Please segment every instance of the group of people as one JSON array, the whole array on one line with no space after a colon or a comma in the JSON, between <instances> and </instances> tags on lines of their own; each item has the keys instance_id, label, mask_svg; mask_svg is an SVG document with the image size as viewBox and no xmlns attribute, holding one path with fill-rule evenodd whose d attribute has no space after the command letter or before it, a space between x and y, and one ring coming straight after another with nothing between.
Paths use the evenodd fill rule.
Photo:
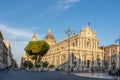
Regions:
<instances>
[{"instance_id":1,"label":"group of people","mask_svg":"<svg viewBox=\"0 0 120 80\"><path fill-rule=\"evenodd\" d=\"M21 70L18 68L14 68L9 66L5 66L2 68L0 68L0 71L6 71L7 72L12 70L13 71Z\"/></svg>"},{"instance_id":2,"label":"group of people","mask_svg":"<svg viewBox=\"0 0 120 80\"><path fill-rule=\"evenodd\" d=\"M0 69L1 71L5 71L8 72L9 71L9 67L8 66L4 66L4 67Z\"/></svg>"},{"instance_id":3,"label":"group of people","mask_svg":"<svg viewBox=\"0 0 120 80\"><path fill-rule=\"evenodd\" d=\"M120 69L113 69L109 70L109 75L113 75L120 76Z\"/></svg>"}]
</instances>

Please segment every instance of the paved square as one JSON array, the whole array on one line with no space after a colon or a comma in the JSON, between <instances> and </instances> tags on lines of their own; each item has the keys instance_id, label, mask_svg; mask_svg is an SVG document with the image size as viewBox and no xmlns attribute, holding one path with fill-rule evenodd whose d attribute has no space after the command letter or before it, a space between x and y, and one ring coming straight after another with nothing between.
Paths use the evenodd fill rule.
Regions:
<instances>
[{"instance_id":1,"label":"paved square","mask_svg":"<svg viewBox=\"0 0 120 80\"><path fill-rule=\"evenodd\" d=\"M74 74L68 74L61 72L41 72L29 71L25 71L21 70L23 71L9 71L8 73L6 72L0 72L0 80L112 80L110 79L97 78L87 77L78 75L75 75L78 73ZM86 76L87 74L88 73L85 74ZM88 75L89 76L91 74Z\"/></svg>"}]
</instances>

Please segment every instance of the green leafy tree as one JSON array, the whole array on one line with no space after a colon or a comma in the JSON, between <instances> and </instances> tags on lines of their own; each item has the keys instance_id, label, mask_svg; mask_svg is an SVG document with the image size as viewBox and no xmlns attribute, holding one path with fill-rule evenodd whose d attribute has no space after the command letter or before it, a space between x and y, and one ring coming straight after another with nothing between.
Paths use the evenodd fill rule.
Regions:
<instances>
[{"instance_id":1,"label":"green leafy tree","mask_svg":"<svg viewBox=\"0 0 120 80\"><path fill-rule=\"evenodd\" d=\"M41 58L41 57L45 55L49 49L49 44L46 42L42 40L40 41L41 40L37 41L30 41L29 43L25 48L26 53L33 57L34 60L35 58L35 63L39 63L39 62Z\"/></svg>"},{"instance_id":2,"label":"green leafy tree","mask_svg":"<svg viewBox=\"0 0 120 80\"><path fill-rule=\"evenodd\" d=\"M51 64L50 63L49 68L55 68L55 66Z\"/></svg>"},{"instance_id":3,"label":"green leafy tree","mask_svg":"<svg viewBox=\"0 0 120 80\"><path fill-rule=\"evenodd\" d=\"M33 63L30 61L26 61L24 62L24 66L25 68L29 67L30 70L33 66Z\"/></svg>"},{"instance_id":4,"label":"green leafy tree","mask_svg":"<svg viewBox=\"0 0 120 80\"><path fill-rule=\"evenodd\" d=\"M33 63L30 61L29 60L28 65L28 66L30 70L33 66Z\"/></svg>"},{"instance_id":5,"label":"green leafy tree","mask_svg":"<svg viewBox=\"0 0 120 80\"><path fill-rule=\"evenodd\" d=\"M42 63L43 67L47 68L47 67L49 63L46 61Z\"/></svg>"},{"instance_id":6,"label":"green leafy tree","mask_svg":"<svg viewBox=\"0 0 120 80\"><path fill-rule=\"evenodd\" d=\"M41 65L39 64L35 64L36 69L37 67L37 72L39 67L40 69Z\"/></svg>"},{"instance_id":7,"label":"green leafy tree","mask_svg":"<svg viewBox=\"0 0 120 80\"><path fill-rule=\"evenodd\" d=\"M42 66L40 64L36 64L35 67L37 67L37 68Z\"/></svg>"}]
</instances>

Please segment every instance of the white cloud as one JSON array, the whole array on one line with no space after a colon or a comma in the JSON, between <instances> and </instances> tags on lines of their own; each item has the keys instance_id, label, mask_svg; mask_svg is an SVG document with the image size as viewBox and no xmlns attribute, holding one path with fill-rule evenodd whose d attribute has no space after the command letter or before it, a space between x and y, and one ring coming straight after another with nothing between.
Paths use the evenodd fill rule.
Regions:
<instances>
[{"instance_id":1,"label":"white cloud","mask_svg":"<svg viewBox=\"0 0 120 80\"><path fill-rule=\"evenodd\" d=\"M24 52L24 48L28 43L31 39L34 31L38 29L37 27L33 27L29 29L26 28L25 30L25 28L23 29L19 27L19 28L7 26L7 25L0 24L0 30L2 33L5 41L8 40L9 40L11 45L13 56L14 54L14 58L16 58L18 63L20 64L20 59L22 55L25 51ZM39 34L38 33L37 38L38 36L43 37L43 35Z\"/></svg>"},{"instance_id":2,"label":"white cloud","mask_svg":"<svg viewBox=\"0 0 120 80\"><path fill-rule=\"evenodd\" d=\"M39 14L38 17L40 18L44 18L46 16L50 15L57 16L62 15L60 14L71 8L72 7L79 5L79 2L82 0L55 0L55 2L52 2L54 3L50 6L48 6L48 10L47 10L44 12Z\"/></svg>"},{"instance_id":3,"label":"white cloud","mask_svg":"<svg viewBox=\"0 0 120 80\"><path fill-rule=\"evenodd\" d=\"M31 36L31 32L28 32L26 29L26 31L23 29L16 28L10 27L9 27L5 25L0 24L0 29L2 32L4 36L5 34L5 38L6 37L13 40L13 39L17 39L18 37L21 38L30 38Z\"/></svg>"},{"instance_id":4,"label":"white cloud","mask_svg":"<svg viewBox=\"0 0 120 80\"><path fill-rule=\"evenodd\" d=\"M2 32L4 39L5 40L9 40L13 42L17 42L15 43L19 42L17 43L29 41L33 38L32 37L34 32L38 32L40 32L38 30L40 29L37 27L26 28L22 28L18 27L20 28L15 27L11 27L6 25L0 24L0 31ZM43 39L44 35L43 34L39 34L39 33L38 34L36 33L36 34L38 40Z\"/></svg>"},{"instance_id":5,"label":"white cloud","mask_svg":"<svg viewBox=\"0 0 120 80\"><path fill-rule=\"evenodd\" d=\"M65 11L70 8L77 5L80 1L81 0L60 0L57 2L56 3L53 8L55 10L59 12L61 12Z\"/></svg>"}]
</instances>

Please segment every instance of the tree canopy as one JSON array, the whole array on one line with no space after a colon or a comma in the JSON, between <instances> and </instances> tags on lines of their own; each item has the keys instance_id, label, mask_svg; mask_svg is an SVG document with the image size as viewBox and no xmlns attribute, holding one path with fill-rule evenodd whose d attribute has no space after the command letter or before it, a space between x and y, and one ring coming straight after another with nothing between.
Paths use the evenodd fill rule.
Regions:
<instances>
[{"instance_id":1,"label":"tree canopy","mask_svg":"<svg viewBox=\"0 0 120 80\"><path fill-rule=\"evenodd\" d=\"M36 57L37 59L39 60L42 56L44 56L47 52L49 50L49 48L50 47L49 44L46 41L40 40L39 41L30 41L29 44L25 48L26 53L30 55L35 55L33 57ZM39 58L39 59L38 59Z\"/></svg>"}]
</instances>

